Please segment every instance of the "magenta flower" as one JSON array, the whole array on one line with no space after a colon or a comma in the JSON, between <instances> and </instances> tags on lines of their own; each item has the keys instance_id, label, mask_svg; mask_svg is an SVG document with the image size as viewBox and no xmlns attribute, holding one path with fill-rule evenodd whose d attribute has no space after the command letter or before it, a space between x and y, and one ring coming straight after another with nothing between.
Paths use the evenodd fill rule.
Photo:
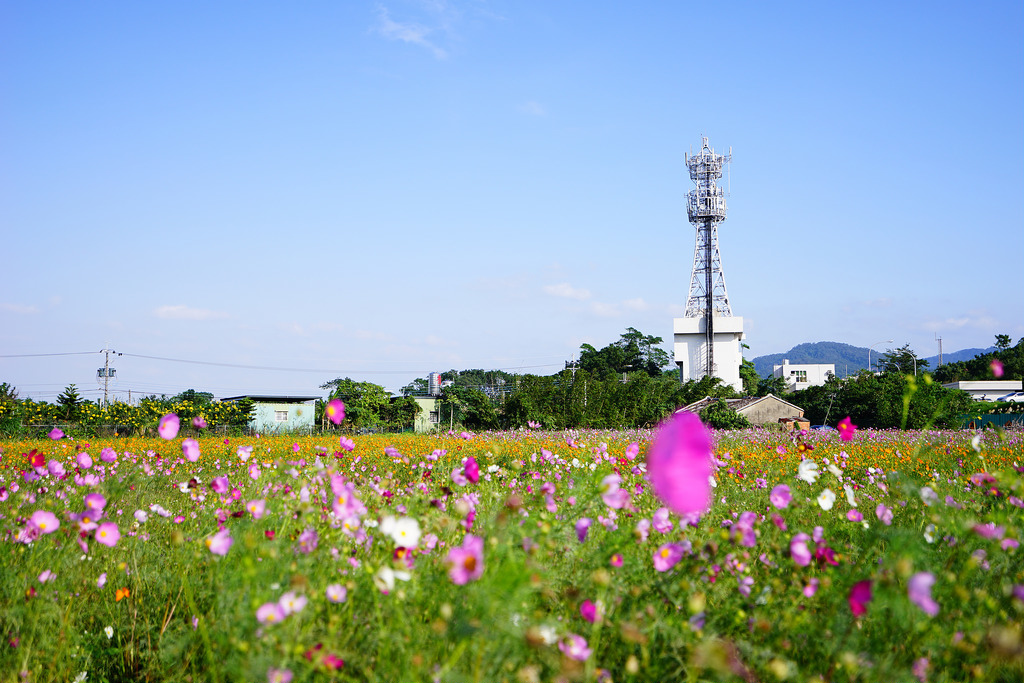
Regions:
<instances>
[{"instance_id":1,"label":"magenta flower","mask_svg":"<svg viewBox=\"0 0 1024 683\"><path fill-rule=\"evenodd\" d=\"M585 600L580 606L580 611L581 615L587 622L592 623L600 619L600 610L598 605L589 600Z\"/></svg>"},{"instance_id":2,"label":"magenta flower","mask_svg":"<svg viewBox=\"0 0 1024 683\"><path fill-rule=\"evenodd\" d=\"M872 580L866 580L857 583L852 587L848 598L850 609L854 616L860 616L866 613L866 606L872 599Z\"/></svg>"},{"instance_id":3,"label":"magenta flower","mask_svg":"<svg viewBox=\"0 0 1024 683\"><path fill-rule=\"evenodd\" d=\"M216 493L223 494L228 492L230 485L228 478L223 476L212 478L211 485L211 489Z\"/></svg>"},{"instance_id":4,"label":"magenta flower","mask_svg":"<svg viewBox=\"0 0 1024 683\"><path fill-rule=\"evenodd\" d=\"M188 438L182 441L182 449L185 459L191 462L197 462L200 456L200 450L199 443L194 439Z\"/></svg>"},{"instance_id":5,"label":"magenta flower","mask_svg":"<svg viewBox=\"0 0 1024 683\"><path fill-rule=\"evenodd\" d=\"M83 469L87 469L91 468L93 464L93 460L87 452L82 452L77 455L76 460L77 464Z\"/></svg>"},{"instance_id":6,"label":"magenta flower","mask_svg":"<svg viewBox=\"0 0 1024 683\"><path fill-rule=\"evenodd\" d=\"M622 480L618 474L610 474L604 478L600 487L602 499L607 506L614 509L620 509L626 506L629 502L630 497L628 491L619 487Z\"/></svg>"},{"instance_id":7,"label":"magenta flower","mask_svg":"<svg viewBox=\"0 0 1024 683\"><path fill-rule=\"evenodd\" d=\"M42 572L38 577L38 581L41 583L45 583L56 579L56 575L51 570L47 569Z\"/></svg>"},{"instance_id":8,"label":"magenta flower","mask_svg":"<svg viewBox=\"0 0 1024 683\"><path fill-rule=\"evenodd\" d=\"M107 575L104 571L98 578L96 584L98 589L102 589L105 585L107 581Z\"/></svg>"},{"instance_id":9,"label":"magenta flower","mask_svg":"<svg viewBox=\"0 0 1024 683\"><path fill-rule=\"evenodd\" d=\"M649 449L647 461L649 475L655 494L669 508L680 515L706 510L710 502L710 485L712 448L710 434L697 415L689 412L677 412L660 426Z\"/></svg>"},{"instance_id":10,"label":"magenta flower","mask_svg":"<svg viewBox=\"0 0 1024 683\"><path fill-rule=\"evenodd\" d=\"M282 596L279 602L285 613L289 615L302 611L309 600L304 595L298 594L293 591L289 591Z\"/></svg>"},{"instance_id":11,"label":"magenta flower","mask_svg":"<svg viewBox=\"0 0 1024 683\"><path fill-rule=\"evenodd\" d=\"M633 442L628 445L625 452L625 455L628 460L634 460L639 453L639 446L637 442Z\"/></svg>"},{"instance_id":12,"label":"magenta flower","mask_svg":"<svg viewBox=\"0 0 1024 683\"><path fill-rule=\"evenodd\" d=\"M610 562L611 566L617 568L622 567L624 559L621 553L617 553L611 556Z\"/></svg>"},{"instance_id":13,"label":"magenta flower","mask_svg":"<svg viewBox=\"0 0 1024 683\"><path fill-rule=\"evenodd\" d=\"M318 544L318 534L315 528L310 527L301 532L297 538L298 544L297 549L304 554L308 554L315 550Z\"/></svg>"},{"instance_id":14,"label":"magenta flower","mask_svg":"<svg viewBox=\"0 0 1024 683\"><path fill-rule=\"evenodd\" d=\"M48 435L50 439L54 440L58 440L64 437L64 432L58 428L55 427L54 429L50 431Z\"/></svg>"},{"instance_id":15,"label":"magenta flower","mask_svg":"<svg viewBox=\"0 0 1024 683\"><path fill-rule=\"evenodd\" d=\"M464 467L464 472L467 479L474 484L479 482L479 466L474 457L470 456L467 460Z\"/></svg>"},{"instance_id":16,"label":"magenta flower","mask_svg":"<svg viewBox=\"0 0 1024 683\"><path fill-rule=\"evenodd\" d=\"M578 520L575 525L575 529L578 540L581 543L585 541L592 522L590 518L583 517Z\"/></svg>"},{"instance_id":17,"label":"magenta flower","mask_svg":"<svg viewBox=\"0 0 1024 683\"><path fill-rule=\"evenodd\" d=\"M807 567L810 563L812 558L812 554L807 545L811 538L805 533L799 532L791 539L790 548L791 557L797 565Z\"/></svg>"},{"instance_id":18,"label":"magenta flower","mask_svg":"<svg viewBox=\"0 0 1024 683\"><path fill-rule=\"evenodd\" d=\"M339 584L332 584L326 587L326 596L328 600L333 603L340 603L345 602L347 595L347 589L343 586Z\"/></svg>"},{"instance_id":19,"label":"magenta flower","mask_svg":"<svg viewBox=\"0 0 1024 683\"><path fill-rule=\"evenodd\" d=\"M30 525L42 533L47 534L54 532L59 528L60 524L58 518L51 512L44 510L37 510L31 516L29 521Z\"/></svg>"},{"instance_id":20,"label":"magenta flower","mask_svg":"<svg viewBox=\"0 0 1024 683\"><path fill-rule=\"evenodd\" d=\"M789 504L791 500L791 495L790 490L787 484L781 484L774 487L769 495L769 499L772 505L778 509L785 509Z\"/></svg>"},{"instance_id":21,"label":"magenta flower","mask_svg":"<svg viewBox=\"0 0 1024 683\"><path fill-rule=\"evenodd\" d=\"M1004 373L1004 367L1002 362L997 359L993 359L990 364L990 370L993 376L997 379L1001 378Z\"/></svg>"},{"instance_id":22,"label":"magenta flower","mask_svg":"<svg viewBox=\"0 0 1024 683\"><path fill-rule=\"evenodd\" d=\"M116 462L117 458L117 453L113 449L109 447L105 447L100 454L100 459L104 462L111 463Z\"/></svg>"},{"instance_id":23,"label":"magenta flower","mask_svg":"<svg viewBox=\"0 0 1024 683\"><path fill-rule=\"evenodd\" d=\"M180 426L180 421L177 415L173 413L169 413L161 418L158 425L158 435L166 440L172 440L177 436Z\"/></svg>"},{"instance_id":24,"label":"magenta flower","mask_svg":"<svg viewBox=\"0 0 1024 683\"><path fill-rule=\"evenodd\" d=\"M859 522L863 521L863 516L858 509L849 509L846 515L848 520L854 522Z\"/></svg>"},{"instance_id":25,"label":"magenta flower","mask_svg":"<svg viewBox=\"0 0 1024 683\"><path fill-rule=\"evenodd\" d=\"M844 441L851 441L857 429L856 425L853 425L849 416L848 416L837 424L837 429L839 432L840 438Z\"/></svg>"},{"instance_id":26,"label":"magenta flower","mask_svg":"<svg viewBox=\"0 0 1024 683\"><path fill-rule=\"evenodd\" d=\"M817 590L820 583L819 579L812 577L809 582L807 586L805 586L802 592L805 597L810 598L814 596Z\"/></svg>"},{"instance_id":27,"label":"magenta flower","mask_svg":"<svg viewBox=\"0 0 1024 683\"><path fill-rule=\"evenodd\" d=\"M199 415L192 417L192 424L195 429L203 429L207 427L207 423L203 417Z\"/></svg>"},{"instance_id":28,"label":"magenta flower","mask_svg":"<svg viewBox=\"0 0 1024 683\"><path fill-rule=\"evenodd\" d=\"M584 661L588 659L592 652L584 638L575 634L569 634L558 643L559 650L568 658L578 661Z\"/></svg>"},{"instance_id":29,"label":"magenta flower","mask_svg":"<svg viewBox=\"0 0 1024 683\"><path fill-rule=\"evenodd\" d=\"M932 597L931 593L931 589L935 582L935 576L928 572L920 572L913 575L908 582L908 595L911 601L920 608L927 614L933 617L939 612L939 606Z\"/></svg>"},{"instance_id":30,"label":"magenta flower","mask_svg":"<svg viewBox=\"0 0 1024 683\"><path fill-rule=\"evenodd\" d=\"M325 414L332 423L336 425L341 423L345 417L345 405L340 399L333 399L325 406Z\"/></svg>"},{"instance_id":31,"label":"magenta flower","mask_svg":"<svg viewBox=\"0 0 1024 683\"><path fill-rule=\"evenodd\" d=\"M83 500L86 507L89 510L96 512L102 511L105 507L107 503L105 497L101 494L93 492L85 495Z\"/></svg>"},{"instance_id":32,"label":"magenta flower","mask_svg":"<svg viewBox=\"0 0 1024 683\"><path fill-rule=\"evenodd\" d=\"M287 615L281 604L277 602L267 602L260 606L256 612L256 617L259 623L278 623L283 620Z\"/></svg>"},{"instance_id":33,"label":"magenta flower","mask_svg":"<svg viewBox=\"0 0 1024 683\"><path fill-rule=\"evenodd\" d=\"M349 452L353 451L355 447L354 441L350 438L343 436L339 438L339 444L342 449Z\"/></svg>"},{"instance_id":34,"label":"magenta flower","mask_svg":"<svg viewBox=\"0 0 1024 683\"><path fill-rule=\"evenodd\" d=\"M449 578L457 585L464 585L470 581L479 579L484 570L483 553L483 539L467 533L462 546L451 548L446 558L446 562L449 567Z\"/></svg>"},{"instance_id":35,"label":"magenta flower","mask_svg":"<svg viewBox=\"0 0 1024 683\"><path fill-rule=\"evenodd\" d=\"M95 531L95 540L99 543L111 547L115 546L121 536L117 524L113 522L106 522L99 525Z\"/></svg>"},{"instance_id":36,"label":"magenta flower","mask_svg":"<svg viewBox=\"0 0 1024 683\"><path fill-rule=\"evenodd\" d=\"M207 546L213 554L222 556L226 555L233 542L228 528L224 528L207 538L205 542Z\"/></svg>"},{"instance_id":37,"label":"magenta flower","mask_svg":"<svg viewBox=\"0 0 1024 683\"><path fill-rule=\"evenodd\" d=\"M664 572L670 570L679 562L683 555L683 549L681 545L673 543L662 544L653 554L653 563L656 570L660 572Z\"/></svg>"},{"instance_id":38,"label":"magenta flower","mask_svg":"<svg viewBox=\"0 0 1024 683\"><path fill-rule=\"evenodd\" d=\"M651 520L654 530L665 535L673 529L673 523L670 517L670 511L666 508L662 507L655 511Z\"/></svg>"}]
</instances>

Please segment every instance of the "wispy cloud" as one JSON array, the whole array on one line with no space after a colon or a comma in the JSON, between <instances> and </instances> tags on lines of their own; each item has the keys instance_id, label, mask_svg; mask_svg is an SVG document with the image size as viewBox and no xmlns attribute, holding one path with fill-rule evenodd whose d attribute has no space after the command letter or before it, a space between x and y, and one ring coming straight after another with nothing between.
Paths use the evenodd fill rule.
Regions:
<instances>
[{"instance_id":1,"label":"wispy cloud","mask_svg":"<svg viewBox=\"0 0 1024 683\"><path fill-rule=\"evenodd\" d=\"M158 317L163 319L206 320L219 319L229 317L226 313L214 311L206 309L193 308L188 306L179 304L180 305L167 305L161 306L154 310L154 314Z\"/></svg>"},{"instance_id":2,"label":"wispy cloud","mask_svg":"<svg viewBox=\"0 0 1024 683\"><path fill-rule=\"evenodd\" d=\"M926 322L923 326L927 331L940 332L943 330L953 330L966 328L970 328L984 330L993 329L999 325L999 321L992 316L986 311L970 311L965 314L955 317L949 317L943 320L931 320Z\"/></svg>"},{"instance_id":3,"label":"wispy cloud","mask_svg":"<svg viewBox=\"0 0 1024 683\"><path fill-rule=\"evenodd\" d=\"M615 305L595 301L590 304L590 310L595 314L602 317L618 317L620 313L619 307Z\"/></svg>"},{"instance_id":4,"label":"wispy cloud","mask_svg":"<svg viewBox=\"0 0 1024 683\"><path fill-rule=\"evenodd\" d=\"M438 59L442 60L447 58L447 52L427 37L437 29L414 22L400 22L392 19L387 8L378 5L378 23L376 29L386 39L395 40L420 46L428 50ZM444 4L435 6L435 11L444 11Z\"/></svg>"},{"instance_id":5,"label":"wispy cloud","mask_svg":"<svg viewBox=\"0 0 1024 683\"><path fill-rule=\"evenodd\" d=\"M0 310L20 314L32 314L38 312L38 308L34 306L28 306L19 304L7 303L0 303Z\"/></svg>"},{"instance_id":6,"label":"wispy cloud","mask_svg":"<svg viewBox=\"0 0 1024 683\"><path fill-rule=\"evenodd\" d=\"M528 101L518 106L519 111L525 114L533 116L545 116L547 112L545 107L541 104L535 101Z\"/></svg>"},{"instance_id":7,"label":"wispy cloud","mask_svg":"<svg viewBox=\"0 0 1024 683\"><path fill-rule=\"evenodd\" d=\"M625 300L622 305L628 309L634 311L645 311L650 309L650 305L641 297L637 297L637 298Z\"/></svg>"},{"instance_id":8,"label":"wispy cloud","mask_svg":"<svg viewBox=\"0 0 1024 683\"><path fill-rule=\"evenodd\" d=\"M572 287L569 283L564 282L556 284L543 286L544 291L549 294L557 297L574 299L579 300L585 300L591 297L591 292L586 289L579 289Z\"/></svg>"}]
</instances>

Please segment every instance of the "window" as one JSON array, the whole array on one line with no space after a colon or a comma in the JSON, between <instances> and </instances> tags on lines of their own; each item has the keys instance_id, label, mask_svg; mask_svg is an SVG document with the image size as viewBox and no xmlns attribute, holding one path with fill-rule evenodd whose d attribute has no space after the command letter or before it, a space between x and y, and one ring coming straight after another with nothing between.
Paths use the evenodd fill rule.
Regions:
<instances>
[{"instance_id":1,"label":"window","mask_svg":"<svg viewBox=\"0 0 1024 683\"><path fill-rule=\"evenodd\" d=\"M795 381L799 383L807 383L807 371L794 371Z\"/></svg>"},{"instance_id":2,"label":"window","mask_svg":"<svg viewBox=\"0 0 1024 683\"><path fill-rule=\"evenodd\" d=\"M289 415L287 410L275 410L275 422L288 422L288 415Z\"/></svg>"},{"instance_id":3,"label":"window","mask_svg":"<svg viewBox=\"0 0 1024 683\"><path fill-rule=\"evenodd\" d=\"M429 411L429 422L436 425L439 421L439 411Z\"/></svg>"}]
</instances>

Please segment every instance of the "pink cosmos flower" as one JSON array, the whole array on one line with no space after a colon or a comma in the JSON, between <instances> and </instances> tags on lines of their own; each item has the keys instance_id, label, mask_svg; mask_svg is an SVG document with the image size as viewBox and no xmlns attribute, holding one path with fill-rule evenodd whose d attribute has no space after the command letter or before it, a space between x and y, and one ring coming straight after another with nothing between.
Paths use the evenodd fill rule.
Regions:
<instances>
[{"instance_id":1,"label":"pink cosmos flower","mask_svg":"<svg viewBox=\"0 0 1024 683\"><path fill-rule=\"evenodd\" d=\"M254 519L259 519L264 516L266 505L265 500L259 499L247 502L246 508L250 513Z\"/></svg>"},{"instance_id":2,"label":"pink cosmos flower","mask_svg":"<svg viewBox=\"0 0 1024 683\"><path fill-rule=\"evenodd\" d=\"M769 495L769 499L772 505L778 509L782 509L787 508L791 500L791 495L789 487L785 484L781 484L774 487Z\"/></svg>"},{"instance_id":3,"label":"pink cosmos flower","mask_svg":"<svg viewBox=\"0 0 1024 683\"><path fill-rule=\"evenodd\" d=\"M113 522L106 522L99 525L95 531L95 540L99 543L110 547L114 547L121 536L117 524Z\"/></svg>"},{"instance_id":4,"label":"pink cosmos flower","mask_svg":"<svg viewBox=\"0 0 1024 683\"><path fill-rule=\"evenodd\" d=\"M598 605L589 600L585 600L580 606L580 611L581 615L587 622L592 623L600 619L600 611Z\"/></svg>"},{"instance_id":5,"label":"pink cosmos flower","mask_svg":"<svg viewBox=\"0 0 1024 683\"><path fill-rule=\"evenodd\" d=\"M666 534L672 530L674 525L670 517L670 511L666 508L662 507L655 511L655 512L652 516L651 522L655 531L664 534Z\"/></svg>"},{"instance_id":6,"label":"pink cosmos flower","mask_svg":"<svg viewBox=\"0 0 1024 683\"><path fill-rule=\"evenodd\" d=\"M863 521L863 515L859 510L855 509L849 509L846 515L848 520L854 522L859 522Z\"/></svg>"},{"instance_id":7,"label":"pink cosmos flower","mask_svg":"<svg viewBox=\"0 0 1024 683\"><path fill-rule=\"evenodd\" d=\"M639 445L635 442L630 443L625 452L625 455L628 460L634 460L639 453Z\"/></svg>"},{"instance_id":8,"label":"pink cosmos flower","mask_svg":"<svg viewBox=\"0 0 1024 683\"><path fill-rule=\"evenodd\" d=\"M1004 367L1002 362L997 359L993 359L990 364L990 369L993 376L997 379L1002 377L1004 373Z\"/></svg>"},{"instance_id":9,"label":"pink cosmos flower","mask_svg":"<svg viewBox=\"0 0 1024 683\"><path fill-rule=\"evenodd\" d=\"M922 657L914 661L912 668L912 672L919 682L920 683L926 683L928 670L930 665L929 659L926 657Z\"/></svg>"},{"instance_id":10,"label":"pink cosmos flower","mask_svg":"<svg viewBox=\"0 0 1024 683\"><path fill-rule=\"evenodd\" d=\"M107 503L105 497L101 494L93 492L84 496L83 502L88 509L95 512L102 511Z\"/></svg>"},{"instance_id":11,"label":"pink cosmos flower","mask_svg":"<svg viewBox=\"0 0 1024 683\"><path fill-rule=\"evenodd\" d=\"M592 652L584 638L575 634L569 634L558 643L559 650L568 658L578 661L584 661L588 659Z\"/></svg>"},{"instance_id":12,"label":"pink cosmos flower","mask_svg":"<svg viewBox=\"0 0 1024 683\"><path fill-rule=\"evenodd\" d=\"M41 583L46 583L46 582L55 580L56 576L51 570L47 569L42 572L38 577L38 581Z\"/></svg>"},{"instance_id":13,"label":"pink cosmos flower","mask_svg":"<svg viewBox=\"0 0 1024 683\"><path fill-rule=\"evenodd\" d=\"M449 566L449 578L457 585L464 585L470 581L479 579L484 570L483 553L483 539L467 533L462 546L451 548L446 558L446 562Z\"/></svg>"},{"instance_id":14,"label":"pink cosmos flower","mask_svg":"<svg viewBox=\"0 0 1024 683\"><path fill-rule=\"evenodd\" d=\"M305 554L308 554L315 550L318 545L318 534L315 528L309 527L299 534L297 538L297 550Z\"/></svg>"},{"instance_id":15,"label":"pink cosmos flower","mask_svg":"<svg viewBox=\"0 0 1024 683\"><path fill-rule=\"evenodd\" d=\"M89 454L85 452L82 452L77 455L76 460L77 464L83 469L87 469L91 468L93 464L93 460Z\"/></svg>"},{"instance_id":16,"label":"pink cosmos flower","mask_svg":"<svg viewBox=\"0 0 1024 683\"><path fill-rule=\"evenodd\" d=\"M624 559L621 553L616 553L611 557L610 562L611 566L617 568L622 567Z\"/></svg>"},{"instance_id":17,"label":"pink cosmos flower","mask_svg":"<svg viewBox=\"0 0 1024 683\"><path fill-rule=\"evenodd\" d=\"M280 669L273 668L268 669L267 676L268 683L290 683L293 679L293 672L288 669Z\"/></svg>"},{"instance_id":18,"label":"pink cosmos flower","mask_svg":"<svg viewBox=\"0 0 1024 683\"><path fill-rule=\"evenodd\" d=\"M339 444L342 449L349 452L353 451L355 447L355 442L350 438L342 436L339 440Z\"/></svg>"},{"instance_id":19,"label":"pink cosmos flower","mask_svg":"<svg viewBox=\"0 0 1024 683\"><path fill-rule=\"evenodd\" d=\"M347 589L343 586L339 584L332 584L326 587L326 596L328 600L333 603L340 603L345 602L347 595Z\"/></svg>"},{"instance_id":20,"label":"pink cosmos flower","mask_svg":"<svg viewBox=\"0 0 1024 683\"><path fill-rule=\"evenodd\" d=\"M805 533L799 532L791 539L790 548L791 557L796 564L806 567L811 563L812 555L807 545L811 538Z\"/></svg>"},{"instance_id":21,"label":"pink cosmos flower","mask_svg":"<svg viewBox=\"0 0 1024 683\"><path fill-rule=\"evenodd\" d=\"M673 543L662 544L653 554L653 563L656 570L660 572L664 572L670 570L679 562L683 555L683 546Z\"/></svg>"},{"instance_id":22,"label":"pink cosmos flower","mask_svg":"<svg viewBox=\"0 0 1024 683\"><path fill-rule=\"evenodd\" d=\"M31 516L29 521L31 526L43 534L48 534L57 530L60 525L58 518L51 512L44 510L37 510Z\"/></svg>"},{"instance_id":23,"label":"pink cosmos flower","mask_svg":"<svg viewBox=\"0 0 1024 683\"><path fill-rule=\"evenodd\" d=\"M185 459L191 462L197 462L200 456L200 450L199 443L194 439L188 438L182 441L182 449Z\"/></svg>"},{"instance_id":24,"label":"pink cosmos flower","mask_svg":"<svg viewBox=\"0 0 1024 683\"><path fill-rule=\"evenodd\" d=\"M628 491L619 487L622 480L618 474L610 474L604 478L600 487L602 499L607 506L614 509L620 509L626 506L629 502L630 497Z\"/></svg>"},{"instance_id":25,"label":"pink cosmos flower","mask_svg":"<svg viewBox=\"0 0 1024 683\"><path fill-rule=\"evenodd\" d=\"M58 428L55 428L49 432L48 436L53 440L58 440L64 437L64 432Z\"/></svg>"},{"instance_id":26,"label":"pink cosmos flower","mask_svg":"<svg viewBox=\"0 0 1024 683\"><path fill-rule=\"evenodd\" d=\"M105 585L107 581L107 575L104 571L98 578L96 584L98 589L102 589Z\"/></svg>"},{"instance_id":27,"label":"pink cosmos flower","mask_svg":"<svg viewBox=\"0 0 1024 683\"><path fill-rule=\"evenodd\" d=\"M933 617L939 612L939 606L932 597L931 593L931 589L935 582L935 576L928 572L920 572L913 575L908 582L908 595L910 600L927 614Z\"/></svg>"},{"instance_id":28,"label":"pink cosmos flower","mask_svg":"<svg viewBox=\"0 0 1024 683\"><path fill-rule=\"evenodd\" d=\"M211 488L215 493L222 494L227 493L230 487L229 481L227 477L221 476L212 479L211 484Z\"/></svg>"},{"instance_id":29,"label":"pink cosmos flower","mask_svg":"<svg viewBox=\"0 0 1024 683\"><path fill-rule=\"evenodd\" d=\"M479 482L479 466L474 457L470 456L467 460L464 467L464 472L467 479L474 484Z\"/></svg>"},{"instance_id":30,"label":"pink cosmos flower","mask_svg":"<svg viewBox=\"0 0 1024 683\"><path fill-rule=\"evenodd\" d=\"M166 440L171 440L176 437L180 428L180 420L177 415L173 413L169 413L161 418L158 425L158 435Z\"/></svg>"},{"instance_id":31,"label":"pink cosmos flower","mask_svg":"<svg viewBox=\"0 0 1024 683\"><path fill-rule=\"evenodd\" d=\"M277 602L267 602L260 606L256 612L256 617L259 623L278 623L283 620L287 615L281 604Z\"/></svg>"},{"instance_id":32,"label":"pink cosmos flower","mask_svg":"<svg viewBox=\"0 0 1024 683\"><path fill-rule=\"evenodd\" d=\"M207 423L203 417L199 415L192 417L192 424L195 429L203 429L207 427Z\"/></svg>"},{"instance_id":33,"label":"pink cosmos flower","mask_svg":"<svg viewBox=\"0 0 1024 683\"><path fill-rule=\"evenodd\" d=\"M104 462L111 463L116 462L117 458L117 453L111 447L106 447L101 451L100 455L100 459Z\"/></svg>"},{"instance_id":34,"label":"pink cosmos flower","mask_svg":"<svg viewBox=\"0 0 1024 683\"><path fill-rule=\"evenodd\" d=\"M853 425L849 416L847 416L836 425L841 439L845 441L851 441L857 429L856 425Z\"/></svg>"},{"instance_id":35,"label":"pink cosmos flower","mask_svg":"<svg viewBox=\"0 0 1024 683\"><path fill-rule=\"evenodd\" d=\"M813 597L817 590L820 582L818 578L814 578L812 577L809 582L807 586L804 587L803 591L803 595L808 598Z\"/></svg>"},{"instance_id":36,"label":"pink cosmos flower","mask_svg":"<svg viewBox=\"0 0 1024 683\"><path fill-rule=\"evenodd\" d=\"M290 591L281 596L279 602L285 613L289 615L302 611L309 600L304 595L295 593L294 591Z\"/></svg>"},{"instance_id":37,"label":"pink cosmos flower","mask_svg":"<svg viewBox=\"0 0 1024 683\"><path fill-rule=\"evenodd\" d=\"M887 526L890 526L892 522L893 516L892 510L880 503L876 507L875 513L880 521Z\"/></svg>"},{"instance_id":38,"label":"pink cosmos flower","mask_svg":"<svg viewBox=\"0 0 1024 683\"><path fill-rule=\"evenodd\" d=\"M866 606L872 599L872 580L866 580L857 583L852 587L848 598L850 609L854 616L860 616L866 613Z\"/></svg>"},{"instance_id":39,"label":"pink cosmos flower","mask_svg":"<svg viewBox=\"0 0 1024 683\"><path fill-rule=\"evenodd\" d=\"M710 433L697 415L689 412L677 412L660 426L649 449L647 461L649 475L655 494L670 509L680 515L706 510L710 502L710 485L712 449Z\"/></svg>"},{"instance_id":40,"label":"pink cosmos flower","mask_svg":"<svg viewBox=\"0 0 1024 683\"><path fill-rule=\"evenodd\" d=\"M340 424L345 419L345 405L340 399L333 399L325 406L325 414L332 423L336 425Z\"/></svg>"},{"instance_id":41,"label":"pink cosmos flower","mask_svg":"<svg viewBox=\"0 0 1024 683\"><path fill-rule=\"evenodd\" d=\"M224 528L207 538L206 541L207 546L213 554L223 556L227 554L233 542L228 528Z\"/></svg>"},{"instance_id":42,"label":"pink cosmos flower","mask_svg":"<svg viewBox=\"0 0 1024 683\"><path fill-rule=\"evenodd\" d=\"M46 470L51 475L58 478L63 477L66 473L62 463L59 461L54 459L47 462Z\"/></svg>"}]
</instances>

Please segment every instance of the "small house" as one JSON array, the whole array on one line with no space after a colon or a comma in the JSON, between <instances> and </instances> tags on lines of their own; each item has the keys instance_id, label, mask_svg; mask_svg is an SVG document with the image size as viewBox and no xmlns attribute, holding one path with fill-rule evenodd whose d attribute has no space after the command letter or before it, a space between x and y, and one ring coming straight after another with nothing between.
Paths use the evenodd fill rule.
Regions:
<instances>
[{"instance_id":1,"label":"small house","mask_svg":"<svg viewBox=\"0 0 1024 683\"><path fill-rule=\"evenodd\" d=\"M761 397L751 397L723 399L728 407L746 418L752 425L759 426L767 424L778 424L782 418L803 418L804 413L803 409L771 394ZM681 409L682 410L697 413L718 400L717 398L706 397Z\"/></svg>"},{"instance_id":2,"label":"small house","mask_svg":"<svg viewBox=\"0 0 1024 683\"><path fill-rule=\"evenodd\" d=\"M312 431L315 420L315 403L321 396L242 395L220 399L224 402L235 402L248 398L255 404L255 410L249 422L249 428L259 433L283 433Z\"/></svg>"}]
</instances>

